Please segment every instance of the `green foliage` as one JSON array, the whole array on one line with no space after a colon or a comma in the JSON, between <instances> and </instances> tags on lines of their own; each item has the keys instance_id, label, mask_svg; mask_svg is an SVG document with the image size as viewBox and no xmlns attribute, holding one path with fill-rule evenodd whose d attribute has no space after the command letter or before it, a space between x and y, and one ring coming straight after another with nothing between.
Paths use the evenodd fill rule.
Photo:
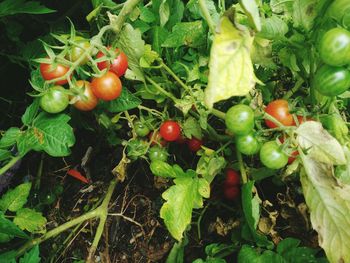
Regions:
<instances>
[{"instance_id":1,"label":"green foliage","mask_svg":"<svg viewBox=\"0 0 350 263\"><path fill-rule=\"evenodd\" d=\"M0 3L0 18L6 16L8 16L18 14L45 14L55 12L55 10L50 9L42 5L40 2L36 1L14 0L2 0Z\"/></svg>"},{"instance_id":2,"label":"green foliage","mask_svg":"<svg viewBox=\"0 0 350 263\"><path fill-rule=\"evenodd\" d=\"M20 209L26 204L30 191L31 187L31 183L25 183L19 185L15 188L11 190L10 190L5 194L4 194L0 200L0 210L4 212L8 210L12 212L16 212Z\"/></svg>"},{"instance_id":3,"label":"green foliage","mask_svg":"<svg viewBox=\"0 0 350 263\"><path fill-rule=\"evenodd\" d=\"M42 214L31 209L27 208L21 208L21 209L17 211L16 216L13 222L17 225L23 230L27 230L28 232L35 233L45 233L46 229L45 230L46 218L42 216Z\"/></svg>"}]
</instances>

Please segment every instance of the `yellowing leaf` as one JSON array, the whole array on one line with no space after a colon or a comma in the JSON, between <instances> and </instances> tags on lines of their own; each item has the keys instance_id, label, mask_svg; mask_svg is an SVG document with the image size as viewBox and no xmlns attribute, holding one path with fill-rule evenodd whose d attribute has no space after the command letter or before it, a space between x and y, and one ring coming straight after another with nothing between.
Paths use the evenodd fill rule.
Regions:
<instances>
[{"instance_id":1,"label":"yellowing leaf","mask_svg":"<svg viewBox=\"0 0 350 263\"><path fill-rule=\"evenodd\" d=\"M313 227L318 233L320 246L324 249L330 263L350 262L350 252L349 248L350 240L350 235L349 231L350 225L350 185L340 185L333 176L333 169L332 165L319 162L309 156L302 155L304 170L301 174L301 181L306 203L309 208L311 221Z\"/></svg>"},{"instance_id":2,"label":"yellowing leaf","mask_svg":"<svg viewBox=\"0 0 350 263\"><path fill-rule=\"evenodd\" d=\"M205 91L205 102L208 107L211 108L215 102L227 99L233 96L243 96L248 94L254 87L257 80L254 74L253 66L250 54L254 37L253 39L248 30L238 30L229 19L228 17L222 17L221 21L214 38L210 56L209 69L208 85Z\"/></svg>"},{"instance_id":3,"label":"yellowing leaf","mask_svg":"<svg viewBox=\"0 0 350 263\"><path fill-rule=\"evenodd\" d=\"M321 123L313 121L308 121L299 126L299 127L296 131L297 135L297 140L300 146L304 149L308 151L308 155L314 159L320 162L337 165L345 165L346 161L345 155L342 147L338 141L332 136L323 128Z\"/></svg>"}]
</instances>

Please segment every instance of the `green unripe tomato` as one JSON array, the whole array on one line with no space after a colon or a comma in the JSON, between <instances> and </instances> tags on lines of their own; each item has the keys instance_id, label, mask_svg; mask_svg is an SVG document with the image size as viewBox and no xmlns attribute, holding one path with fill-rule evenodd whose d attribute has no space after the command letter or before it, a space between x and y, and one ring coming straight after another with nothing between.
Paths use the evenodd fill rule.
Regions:
<instances>
[{"instance_id":1,"label":"green unripe tomato","mask_svg":"<svg viewBox=\"0 0 350 263\"><path fill-rule=\"evenodd\" d=\"M66 109L69 104L69 97L65 90L62 86L53 86L55 87L51 87L48 91L44 93L44 95L40 97L40 105L42 109L49 113L58 113Z\"/></svg>"},{"instance_id":2,"label":"green unripe tomato","mask_svg":"<svg viewBox=\"0 0 350 263\"><path fill-rule=\"evenodd\" d=\"M350 86L350 71L343 67L337 67L326 65L324 65L318 69L315 75L312 83L314 88L321 94L327 96L336 96L341 94L347 90Z\"/></svg>"},{"instance_id":3,"label":"green unripe tomato","mask_svg":"<svg viewBox=\"0 0 350 263\"><path fill-rule=\"evenodd\" d=\"M246 155L253 155L259 152L261 145L259 141L253 133L250 133L246 135L237 136L236 139L236 146L239 152Z\"/></svg>"},{"instance_id":4,"label":"green unripe tomato","mask_svg":"<svg viewBox=\"0 0 350 263\"><path fill-rule=\"evenodd\" d=\"M76 61L84 54L85 50L89 48L90 46L90 42L86 39L82 37L77 36L76 38L75 36L74 43L75 41L77 45L73 45L69 50L67 55L66 58L72 62L74 62ZM87 63L89 60L88 56L86 54L83 59L79 62L79 65L83 65Z\"/></svg>"},{"instance_id":5,"label":"green unripe tomato","mask_svg":"<svg viewBox=\"0 0 350 263\"><path fill-rule=\"evenodd\" d=\"M225 120L226 126L228 130L236 135L244 135L249 133L253 130L254 126L254 113L252 109L248 106L243 104L239 104L230 108L226 113Z\"/></svg>"},{"instance_id":6,"label":"green unripe tomato","mask_svg":"<svg viewBox=\"0 0 350 263\"><path fill-rule=\"evenodd\" d=\"M152 161L158 160L161 161L166 161L168 157L168 154L165 148L162 148L156 145L157 146L154 146L149 149L149 154L148 152L149 158Z\"/></svg>"},{"instance_id":7,"label":"green unripe tomato","mask_svg":"<svg viewBox=\"0 0 350 263\"><path fill-rule=\"evenodd\" d=\"M136 135L140 137L144 137L146 136L150 133L150 129L143 123L140 121L135 121L133 125L134 125L134 129L136 134L138 134Z\"/></svg>"},{"instance_id":8,"label":"green unripe tomato","mask_svg":"<svg viewBox=\"0 0 350 263\"><path fill-rule=\"evenodd\" d=\"M324 63L334 66L343 66L350 63L350 32L342 28L333 28L325 33L322 38L320 43L319 50L320 56Z\"/></svg>"},{"instance_id":9,"label":"green unripe tomato","mask_svg":"<svg viewBox=\"0 0 350 263\"><path fill-rule=\"evenodd\" d=\"M329 7L327 11L327 15L338 22L338 23L344 27L350 28L350 1L348 0L335 0Z\"/></svg>"},{"instance_id":10,"label":"green unripe tomato","mask_svg":"<svg viewBox=\"0 0 350 263\"><path fill-rule=\"evenodd\" d=\"M282 168L287 165L288 161L288 155L285 154L277 143L276 141L271 141L264 143L260 150L260 161L267 167L271 169L278 169Z\"/></svg>"}]
</instances>

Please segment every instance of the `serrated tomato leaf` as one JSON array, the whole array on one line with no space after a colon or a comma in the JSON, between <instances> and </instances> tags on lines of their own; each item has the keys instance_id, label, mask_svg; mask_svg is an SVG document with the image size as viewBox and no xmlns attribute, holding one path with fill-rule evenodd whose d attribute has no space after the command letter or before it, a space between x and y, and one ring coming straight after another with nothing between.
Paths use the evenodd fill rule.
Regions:
<instances>
[{"instance_id":1,"label":"serrated tomato leaf","mask_svg":"<svg viewBox=\"0 0 350 263\"><path fill-rule=\"evenodd\" d=\"M1 197L0 202L0 210L4 212L8 210L12 212L15 212L23 207L24 203L25 205L30 192L31 187L31 183L25 183L19 185L15 188L8 191Z\"/></svg>"}]
</instances>

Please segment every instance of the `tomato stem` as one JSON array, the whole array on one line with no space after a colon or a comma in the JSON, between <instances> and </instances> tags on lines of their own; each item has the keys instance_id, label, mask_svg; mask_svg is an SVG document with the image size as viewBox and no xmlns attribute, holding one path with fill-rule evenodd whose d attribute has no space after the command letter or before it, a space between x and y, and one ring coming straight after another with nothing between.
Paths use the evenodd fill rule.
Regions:
<instances>
[{"instance_id":1,"label":"tomato stem","mask_svg":"<svg viewBox=\"0 0 350 263\"><path fill-rule=\"evenodd\" d=\"M210 14L206 4L205 0L199 0L199 5L202 13L207 23L212 34L215 34L215 24Z\"/></svg>"},{"instance_id":2,"label":"tomato stem","mask_svg":"<svg viewBox=\"0 0 350 263\"><path fill-rule=\"evenodd\" d=\"M243 184L247 183L248 179L245 167L244 168L244 164L241 152L236 148L236 152L237 158L239 164L239 168L241 176L242 182Z\"/></svg>"},{"instance_id":3,"label":"tomato stem","mask_svg":"<svg viewBox=\"0 0 350 263\"><path fill-rule=\"evenodd\" d=\"M20 160L23 156L17 155L19 156L12 157L12 158L7 164L0 168L0 176L4 174L6 172Z\"/></svg>"},{"instance_id":4,"label":"tomato stem","mask_svg":"<svg viewBox=\"0 0 350 263\"><path fill-rule=\"evenodd\" d=\"M212 114L217 117L221 119L225 120L225 118L226 114L223 112L214 108L211 109L211 114Z\"/></svg>"},{"instance_id":5,"label":"tomato stem","mask_svg":"<svg viewBox=\"0 0 350 263\"><path fill-rule=\"evenodd\" d=\"M128 16L133 10L140 1L141 0L127 0L124 4L122 9L117 17L115 21L111 22L111 25L113 30L116 34L119 33L125 21Z\"/></svg>"},{"instance_id":6,"label":"tomato stem","mask_svg":"<svg viewBox=\"0 0 350 263\"><path fill-rule=\"evenodd\" d=\"M284 100L288 100L291 96L301 88L303 83L304 83L304 80L301 78L299 78L292 89L287 92L283 97Z\"/></svg>"},{"instance_id":7,"label":"tomato stem","mask_svg":"<svg viewBox=\"0 0 350 263\"><path fill-rule=\"evenodd\" d=\"M152 84L158 91L162 93L166 96L173 100L176 103L178 100L174 95L169 92L168 92L164 89L157 83L150 78L151 77L146 76L146 80Z\"/></svg>"}]
</instances>

